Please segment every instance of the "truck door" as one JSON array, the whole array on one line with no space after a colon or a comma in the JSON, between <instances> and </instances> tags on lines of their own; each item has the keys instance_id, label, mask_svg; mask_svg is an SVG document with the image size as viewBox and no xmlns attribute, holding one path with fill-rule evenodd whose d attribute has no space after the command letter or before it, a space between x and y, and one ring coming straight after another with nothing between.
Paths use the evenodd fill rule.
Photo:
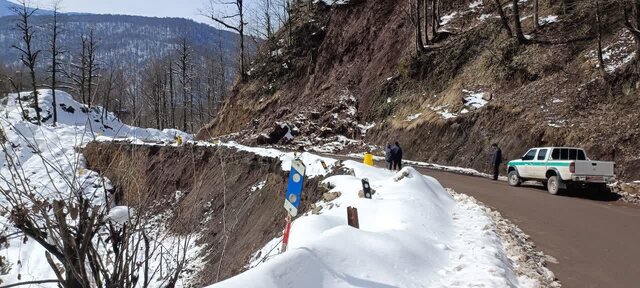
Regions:
<instances>
[{"instance_id":1,"label":"truck door","mask_svg":"<svg viewBox=\"0 0 640 288\"><path fill-rule=\"evenodd\" d=\"M532 168L534 164L537 153L537 149L531 149L523 156L521 160L522 160L521 165L518 166L518 171L521 178L531 178L533 177L533 173Z\"/></svg>"},{"instance_id":2,"label":"truck door","mask_svg":"<svg viewBox=\"0 0 640 288\"><path fill-rule=\"evenodd\" d=\"M546 168L547 170L546 160L548 152L548 149L539 149L536 159L536 160L531 167L532 174L532 178L544 179L546 175Z\"/></svg>"}]
</instances>

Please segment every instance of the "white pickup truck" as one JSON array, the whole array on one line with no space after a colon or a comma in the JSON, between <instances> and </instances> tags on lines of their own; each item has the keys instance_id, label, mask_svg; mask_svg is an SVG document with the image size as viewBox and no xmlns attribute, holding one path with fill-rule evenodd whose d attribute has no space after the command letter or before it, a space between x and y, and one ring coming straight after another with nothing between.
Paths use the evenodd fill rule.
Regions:
<instances>
[{"instance_id":1,"label":"white pickup truck","mask_svg":"<svg viewBox=\"0 0 640 288\"><path fill-rule=\"evenodd\" d=\"M508 163L508 183L513 186L518 186L525 181L538 181L547 187L548 192L555 195L562 190L581 188L586 188L603 192L609 191L607 184L615 180L614 167L614 162L596 161L591 161L587 156L584 150L579 148L561 147L543 147L539 148L532 148L520 159L513 160Z\"/></svg>"}]
</instances>

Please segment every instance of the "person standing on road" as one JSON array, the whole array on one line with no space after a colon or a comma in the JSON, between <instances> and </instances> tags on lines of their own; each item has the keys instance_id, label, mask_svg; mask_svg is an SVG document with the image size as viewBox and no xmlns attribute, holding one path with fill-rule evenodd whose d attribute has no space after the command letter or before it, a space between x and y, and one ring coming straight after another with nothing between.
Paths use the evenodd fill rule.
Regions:
<instances>
[{"instance_id":1,"label":"person standing on road","mask_svg":"<svg viewBox=\"0 0 640 288\"><path fill-rule=\"evenodd\" d=\"M393 168L392 164L393 162L392 152L391 145L389 144L387 144L385 151L385 160L387 163L387 168L390 170L394 169Z\"/></svg>"},{"instance_id":2,"label":"person standing on road","mask_svg":"<svg viewBox=\"0 0 640 288\"><path fill-rule=\"evenodd\" d=\"M402 150L398 142L396 140L395 144L391 150L393 165L393 170L401 170L402 168Z\"/></svg>"},{"instance_id":3,"label":"person standing on road","mask_svg":"<svg viewBox=\"0 0 640 288\"><path fill-rule=\"evenodd\" d=\"M500 148L498 147L497 143L494 143L491 145L494 151L493 151L491 159L491 164L493 168L493 180L498 180L500 164L502 163L502 152Z\"/></svg>"}]
</instances>

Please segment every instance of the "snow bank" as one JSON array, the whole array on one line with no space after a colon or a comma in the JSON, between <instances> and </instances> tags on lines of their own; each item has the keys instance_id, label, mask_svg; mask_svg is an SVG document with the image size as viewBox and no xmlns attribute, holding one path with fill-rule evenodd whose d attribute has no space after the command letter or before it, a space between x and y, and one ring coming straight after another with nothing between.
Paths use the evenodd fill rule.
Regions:
<instances>
[{"instance_id":1,"label":"snow bank","mask_svg":"<svg viewBox=\"0 0 640 288\"><path fill-rule=\"evenodd\" d=\"M56 199L68 197L72 191L80 191L96 205L105 205L108 200L103 198L107 190L112 188L109 180L101 177L98 173L86 169L85 161L79 149L91 141L98 139L106 140L123 139L134 141L170 141L179 135L186 139L191 139L192 135L176 130L162 130L138 128L124 124L112 113L106 112L102 107L96 106L91 108L74 100L71 95L61 91L56 91L58 123L54 128L53 124L52 90L38 90L42 121L42 125L35 124L35 109L30 106L31 93L10 94L1 99L0 127L6 138L6 144L10 152L7 156L4 151L0 151L0 179L8 179L0 182L0 188L10 191L15 183L8 183L9 179L14 179L7 160L18 162L23 175L28 178L29 185L32 191L43 198ZM11 269L8 274L0 276L3 285L32 280L53 279L57 278L46 261L42 261L46 250L33 240L24 241L20 234L15 234L21 236L8 239L8 243L0 248L0 254L6 258ZM120 223L126 221L130 215L127 207L115 207L108 216L113 220ZM1 229L8 228L8 234L15 232L6 216L0 216ZM24 120L23 113L17 96L21 97L24 113L31 121ZM0 205L5 207L9 204L4 197L0 195ZM41 285L45 287L55 287L55 285Z\"/></svg>"},{"instance_id":2,"label":"snow bank","mask_svg":"<svg viewBox=\"0 0 640 288\"><path fill-rule=\"evenodd\" d=\"M405 164L436 170L456 173L460 174L469 175L487 178L492 178L493 176L489 174L481 172L471 168L441 165L432 163L410 160L402 159L403 163ZM351 153L346 156L359 159L363 159L363 153ZM374 161L385 161L384 157L374 155ZM506 176L500 176L499 180L503 181L507 180Z\"/></svg>"},{"instance_id":3,"label":"snow bank","mask_svg":"<svg viewBox=\"0 0 640 288\"><path fill-rule=\"evenodd\" d=\"M303 161L306 167L306 176L312 178L318 176L326 175L331 171L330 167L334 165L337 161L335 159L319 156L306 152L301 153L297 152L284 152L276 149L268 148L251 147L239 144L232 141L230 142L223 142L213 143L197 142L196 145L203 146L220 146L227 147L256 154L264 157L277 158L282 161L282 169L285 171L290 171L292 160L298 158ZM323 161L329 169L325 169L322 164Z\"/></svg>"},{"instance_id":4,"label":"snow bank","mask_svg":"<svg viewBox=\"0 0 640 288\"><path fill-rule=\"evenodd\" d=\"M352 161L347 161L343 164L354 171L355 176L347 175L332 176L323 181L334 188L329 192L341 192L340 196L329 203L323 202L315 204L324 207L317 215L308 213L293 222L288 251L279 255L280 238L274 239L256 254L249 265L251 269L237 276L209 287L432 287L536 287L536 282L526 278L516 276L513 265L508 257L489 216L477 205L458 205L451 195L432 177L424 176L411 167L405 167L398 175L383 169L371 167ZM360 230L346 224L346 209L350 206L358 208ZM362 178L367 178L375 192L372 199L358 198Z\"/></svg>"}]
</instances>

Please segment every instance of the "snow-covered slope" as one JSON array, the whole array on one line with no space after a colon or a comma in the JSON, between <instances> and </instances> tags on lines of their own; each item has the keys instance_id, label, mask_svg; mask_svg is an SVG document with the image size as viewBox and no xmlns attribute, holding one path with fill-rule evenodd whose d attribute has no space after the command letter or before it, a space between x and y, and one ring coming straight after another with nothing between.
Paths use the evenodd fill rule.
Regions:
<instances>
[{"instance_id":1,"label":"snow-covered slope","mask_svg":"<svg viewBox=\"0 0 640 288\"><path fill-rule=\"evenodd\" d=\"M57 91L57 104L58 122L56 126L52 126L52 96L50 90L39 90L40 97L39 105L42 110L43 124L38 125L24 119L17 93L1 99L0 126L4 136L3 149L0 149L0 188L10 192L23 186L16 179L15 171L11 169L8 160L19 164L21 177L25 177L30 189L44 199L49 198L58 199L67 195L74 191L80 191L97 204L104 203L105 188L109 189L109 181L100 177L97 173L86 169L83 157L78 149L98 137L102 139L126 139L138 141L171 141L177 134L188 140L191 135L175 130L165 130L145 129L128 126L120 121L111 113L105 113L101 106L89 108L77 102L68 93ZM55 279L55 275L43 257L46 250L32 240L23 241L21 234L15 234L5 212L12 209L4 197L0 196L0 207L3 212L0 217L0 228L9 235L8 242L0 246L0 256L8 260L10 269L6 275L0 275L3 285L23 281L49 279ZM29 107L28 93L21 93L24 110L27 117L35 119L35 109Z\"/></svg>"},{"instance_id":2,"label":"snow-covered slope","mask_svg":"<svg viewBox=\"0 0 640 288\"><path fill-rule=\"evenodd\" d=\"M371 167L352 161L345 161L345 167L353 170L355 175L344 175L332 176L324 181L334 188L329 192L339 192L340 196L333 201L316 203L321 209L319 213L304 215L293 222L288 252L280 254L281 237L274 239L254 255L254 259L248 264L249 270L235 277L209 287L454 287L539 287L538 281L526 276L519 276L500 239L491 218L481 206L468 202L457 202L434 178L422 175L409 166L396 174L386 170ZM360 230L346 225L346 209L350 206L357 207L359 215ZM368 178L375 193L371 200L358 197L358 191L362 189L361 178ZM244 148L258 154L280 157L271 151L254 148Z\"/></svg>"}]
</instances>

